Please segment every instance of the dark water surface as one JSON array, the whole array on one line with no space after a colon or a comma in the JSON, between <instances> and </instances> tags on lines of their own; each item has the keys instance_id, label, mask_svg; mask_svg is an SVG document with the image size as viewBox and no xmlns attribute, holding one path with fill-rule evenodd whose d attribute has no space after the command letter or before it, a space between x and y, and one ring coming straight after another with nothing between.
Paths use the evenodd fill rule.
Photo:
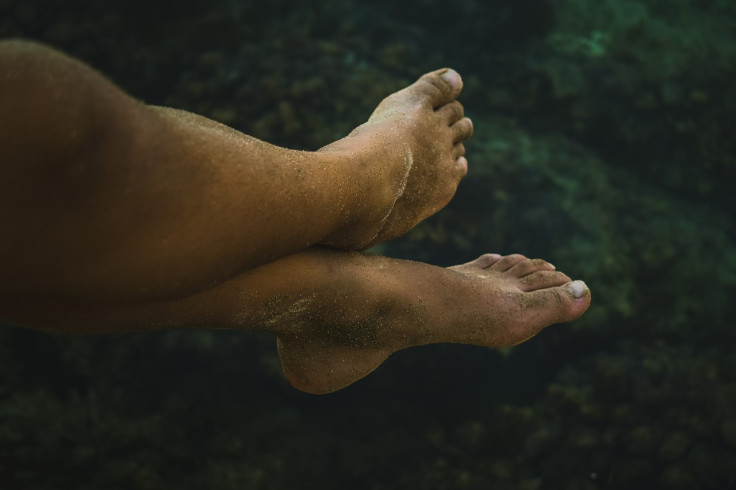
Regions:
<instances>
[{"instance_id":1,"label":"dark water surface","mask_svg":"<svg viewBox=\"0 0 736 490\"><path fill-rule=\"evenodd\" d=\"M89 62L139 99L198 112L268 141L293 148L317 149L364 121L381 98L429 70L451 65L465 77L462 101L477 130L468 150L471 172L449 207L382 251L388 255L450 265L489 251L544 257L594 290L593 306L581 321L548 329L532 341L509 351L446 345L412 349L394 356L370 377L334 395L315 397L296 392L283 381L271 334L206 331L75 337L54 336L8 327L0 329L0 489L540 489L736 489L736 192L736 2L687 0L385 1L250 2L243 0L148 2L0 0L0 36L39 39Z\"/></svg>"}]
</instances>

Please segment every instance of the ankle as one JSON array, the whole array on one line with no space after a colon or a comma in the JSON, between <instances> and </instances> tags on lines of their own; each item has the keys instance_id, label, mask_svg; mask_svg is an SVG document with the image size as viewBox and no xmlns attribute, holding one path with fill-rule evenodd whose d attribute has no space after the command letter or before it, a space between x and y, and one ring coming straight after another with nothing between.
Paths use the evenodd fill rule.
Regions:
<instances>
[{"instance_id":1,"label":"ankle","mask_svg":"<svg viewBox=\"0 0 736 490\"><path fill-rule=\"evenodd\" d=\"M342 207L345 224L323 240L323 244L344 249L361 250L372 244L392 211L397 200L403 192L410 166L410 160L396 149L377 145L375 139L357 135L351 135L318 150L318 154L329 157L336 169L342 169L335 177L341 179L346 199Z\"/></svg>"}]
</instances>

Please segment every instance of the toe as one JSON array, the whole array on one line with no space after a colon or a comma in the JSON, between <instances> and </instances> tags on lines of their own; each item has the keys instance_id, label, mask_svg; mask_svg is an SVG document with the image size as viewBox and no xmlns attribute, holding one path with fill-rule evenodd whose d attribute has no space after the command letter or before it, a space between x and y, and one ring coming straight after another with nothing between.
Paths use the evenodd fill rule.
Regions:
<instances>
[{"instance_id":1,"label":"toe","mask_svg":"<svg viewBox=\"0 0 736 490\"><path fill-rule=\"evenodd\" d=\"M520 254L514 254L506 256L502 257L499 261L493 264L492 268L500 272L504 272L508 270L519 262L528 258Z\"/></svg>"},{"instance_id":2,"label":"toe","mask_svg":"<svg viewBox=\"0 0 736 490\"><path fill-rule=\"evenodd\" d=\"M456 161L456 165L459 178L458 181L466 177L468 173L468 161L464 156L460 156Z\"/></svg>"},{"instance_id":3,"label":"toe","mask_svg":"<svg viewBox=\"0 0 736 490\"><path fill-rule=\"evenodd\" d=\"M514 327L508 330L504 336L497 339L494 345L499 346L505 346L516 345L532 338L549 325L571 321L580 317L590 307L591 295L589 290L583 281L574 281L555 287L546 288L527 293L520 293L522 296L519 304L521 308L515 318Z\"/></svg>"},{"instance_id":4,"label":"toe","mask_svg":"<svg viewBox=\"0 0 736 490\"><path fill-rule=\"evenodd\" d=\"M459 102L455 100L438 108L435 112L439 116L441 120L446 121L448 126L450 126L456 123L462 119L464 115L464 110L463 106Z\"/></svg>"},{"instance_id":5,"label":"toe","mask_svg":"<svg viewBox=\"0 0 736 490\"><path fill-rule=\"evenodd\" d=\"M526 293L528 301L526 311L530 323L538 325L542 328L551 324L571 321L580 317L590 306L591 296L590 291L583 281L573 281L555 287L545 288Z\"/></svg>"},{"instance_id":6,"label":"toe","mask_svg":"<svg viewBox=\"0 0 736 490\"><path fill-rule=\"evenodd\" d=\"M463 141L468 139L472 136L473 130L473 125L471 120L467 117L463 117L451 126L451 129L453 133L453 141Z\"/></svg>"},{"instance_id":7,"label":"toe","mask_svg":"<svg viewBox=\"0 0 736 490\"><path fill-rule=\"evenodd\" d=\"M523 291L528 292L548 288L560 286L570 283L571 279L565 274L557 271L549 270L538 270L520 278L521 288Z\"/></svg>"},{"instance_id":8,"label":"toe","mask_svg":"<svg viewBox=\"0 0 736 490\"><path fill-rule=\"evenodd\" d=\"M546 270L550 271L556 269L553 265L541 259L526 259L518 262L512 267L508 271L517 277L521 278L537 271Z\"/></svg>"},{"instance_id":9,"label":"toe","mask_svg":"<svg viewBox=\"0 0 736 490\"><path fill-rule=\"evenodd\" d=\"M502 258L501 254L487 253L480 256L474 260L463 265L471 265L483 269L490 267Z\"/></svg>"},{"instance_id":10,"label":"toe","mask_svg":"<svg viewBox=\"0 0 736 490\"><path fill-rule=\"evenodd\" d=\"M499 254L486 253L482 255L475 259L469 262L454 266L449 268L454 269L468 271L472 270L485 269L491 266L503 257Z\"/></svg>"},{"instance_id":11,"label":"toe","mask_svg":"<svg viewBox=\"0 0 736 490\"><path fill-rule=\"evenodd\" d=\"M456 143L453 147L453 154L456 159L460 157L466 156L465 155L466 151L465 147L463 143Z\"/></svg>"},{"instance_id":12,"label":"toe","mask_svg":"<svg viewBox=\"0 0 736 490\"><path fill-rule=\"evenodd\" d=\"M460 75L452 69L441 69L424 75L414 84L407 89L417 97L422 97L427 99L434 109L449 103L455 99L462 89L463 84Z\"/></svg>"}]
</instances>

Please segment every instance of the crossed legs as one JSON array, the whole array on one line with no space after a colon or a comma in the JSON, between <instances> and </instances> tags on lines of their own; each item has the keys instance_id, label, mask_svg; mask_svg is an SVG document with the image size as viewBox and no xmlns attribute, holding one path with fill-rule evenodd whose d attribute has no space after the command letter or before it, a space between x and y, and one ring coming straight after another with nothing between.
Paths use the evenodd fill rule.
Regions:
<instances>
[{"instance_id":1,"label":"crossed legs","mask_svg":"<svg viewBox=\"0 0 736 490\"><path fill-rule=\"evenodd\" d=\"M463 86L458 74L446 69L426 74L414 84L384 99L369 120L344 138L316 152L296 152L273 146L201 117L177 110L147 106L131 98L90 68L48 48L22 42L0 43L0 95L0 142L5 151L0 169L0 219L6 226L8 238L0 241L0 316L18 324L48 331L101 332L185 328L260 328L275 332L284 373L296 388L317 394L337 390L367 375L395 351L416 345L450 342L499 347L522 343L550 324L577 319L590 305L590 294L584 283L572 280L545 261L488 253L469 263L448 268L363 254L357 250L399 236L447 204L467 171L464 143L473 127L456 98Z\"/></svg>"},{"instance_id":2,"label":"crossed legs","mask_svg":"<svg viewBox=\"0 0 736 490\"><path fill-rule=\"evenodd\" d=\"M486 254L471 262L446 269L421 263L322 248L312 248L243 273L209 290L181 299L131 304L71 301L67 299L19 297L0 300L0 307L7 317L28 326L73 332L152 330L170 328L194 328L265 329L276 333L280 358L286 376L296 388L313 393L326 393L342 388L367 375L394 352L408 347L433 343L448 342L497 347L515 345L532 337L549 324L577 319L590 305L590 293L581 281L572 281L545 261L528 259L520 255L505 256Z\"/></svg>"}]
</instances>

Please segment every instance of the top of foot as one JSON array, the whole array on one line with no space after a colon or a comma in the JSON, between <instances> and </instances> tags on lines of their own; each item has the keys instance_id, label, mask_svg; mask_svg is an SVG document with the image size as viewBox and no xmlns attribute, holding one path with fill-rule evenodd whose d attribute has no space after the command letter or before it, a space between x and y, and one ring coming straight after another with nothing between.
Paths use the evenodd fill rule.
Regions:
<instances>
[{"instance_id":1,"label":"top of foot","mask_svg":"<svg viewBox=\"0 0 736 490\"><path fill-rule=\"evenodd\" d=\"M526 341L551 324L571 321L581 316L590 307L591 295L585 283L571 279L544 260L527 258L522 255L485 254L468 263L445 269L409 262L395 261L387 268L380 257L355 257L351 260L370 263L360 265L358 275L350 259L340 265L348 272L348 281L341 286L344 298L338 310L329 302L312 323L306 321L307 335L279 335L279 352L285 375L296 388L313 393L326 393L340 389L366 376L394 352L411 346L443 342L469 344L490 347L507 347ZM350 287L351 278L358 288Z\"/></svg>"},{"instance_id":2,"label":"top of foot","mask_svg":"<svg viewBox=\"0 0 736 490\"><path fill-rule=\"evenodd\" d=\"M468 173L463 142L471 136L473 128L470 119L464 116L463 107L456 99L462 89L462 80L455 70L443 69L426 74L413 84L385 98L378 106L367 122L357 128L347 137L325 147L320 151L343 151L361 163L355 175L365 183L365 215L369 219L360 219L326 239L325 244L341 248L360 249L403 235L421 221L444 207L453 196L460 181Z\"/></svg>"}]
</instances>

